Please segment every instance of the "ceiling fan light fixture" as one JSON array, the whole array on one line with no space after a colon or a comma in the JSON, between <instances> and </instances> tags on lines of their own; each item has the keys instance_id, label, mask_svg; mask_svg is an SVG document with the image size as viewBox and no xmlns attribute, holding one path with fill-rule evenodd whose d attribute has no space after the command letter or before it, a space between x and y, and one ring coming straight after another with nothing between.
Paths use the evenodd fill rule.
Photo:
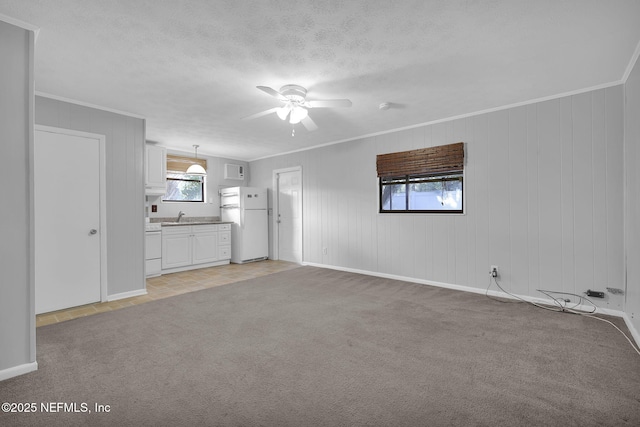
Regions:
<instances>
[{"instance_id":1,"label":"ceiling fan light fixture","mask_svg":"<svg viewBox=\"0 0 640 427\"><path fill-rule=\"evenodd\" d=\"M244 118L244 120L258 118L274 112L283 121L287 121L293 125L301 123L307 131L316 131L318 127L309 115L308 109L317 108L352 107L352 102L348 99L338 99L306 100L307 90L301 86L290 84L281 87L279 91L267 86L257 86L258 89L275 98L284 104L280 107L275 107ZM295 135L295 129L292 129L292 136Z\"/></svg>"},{"instance_id":2,"label":"ceiling fan light fixture","mask_svg":"<svg viewBox=\"0 0 640 427\"><path fill-rule=\"evenodd\" d=\"M197 175L206 176L207 172L201 165L196 163L192 165L187 169L186 174L193 175ZM200 145L192 145L195 149L195 157L197 160L197 149Z\"/></svg>"},{"instance_id":3,"label":"ceiling fan light fixture","mask_svg":"<svg viewBox=\"0 0 640 427\"><path fill-rule=\"evenodd\" d=\"M291 109L290 105L286 105L276 110L276 113L281 120L286 120L288 115L291 110Z\"/></svg>"},{"instance_id":4,"label":"ceiling fan light fixture","mask_svg":"<svg viewBox=\"0 0 640 427\"><path fill-rule=\"evenodd\" d=\"M290 117L290 124L296 124L308 116L308 110L302 107L296 107L292 109Z\"/></svg>"}]
</instances>

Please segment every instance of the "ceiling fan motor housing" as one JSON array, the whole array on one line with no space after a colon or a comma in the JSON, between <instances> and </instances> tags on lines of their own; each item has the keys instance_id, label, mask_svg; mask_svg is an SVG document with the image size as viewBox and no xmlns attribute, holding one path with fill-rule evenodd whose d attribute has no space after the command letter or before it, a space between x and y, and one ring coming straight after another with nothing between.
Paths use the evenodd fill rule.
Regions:
<instances>
[{"instance_id":1,"label":"ceiling fan motor housing","mask_svg":"<svg viewBox=\"0 0 640 427\"><path fill-rule=\"evenodd\" d=\"M304 87L297 85L290 84L281 87L279 92L288 99L294 102L299 103L304 102L306 97L307 91Z\"/></svg>"}]
</instances>

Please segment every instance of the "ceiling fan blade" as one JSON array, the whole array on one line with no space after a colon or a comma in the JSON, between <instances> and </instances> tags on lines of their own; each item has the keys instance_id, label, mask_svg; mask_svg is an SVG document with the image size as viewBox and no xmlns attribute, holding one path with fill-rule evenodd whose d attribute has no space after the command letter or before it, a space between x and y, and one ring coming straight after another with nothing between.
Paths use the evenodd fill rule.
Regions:
<instances>
[{"instance_id":1,"label":"ceiling fan blade","mask_svg":"<svg viewBox=\"0 0 640 427\"><path fill-rule=\"evenodd\" d=\"M269 109L243 118L240 120L249 120L264 116L273 113L277 111L281 107L276 107Z\"/></svg>"},{"instance_id":2,"label":"ceiling fan blade","mask_svg":"<svg viewBox=\"0 0 640 427\"><path fill-rule=\"evenodd\" d=\"M305 128L309 131L314 131L318 129L318 127L312 119L308 116L307 116L301 120L301 122Z\"/></svg>"},{"instance_id":3,"label":"ceiling fan blade","mask_svg":"<svg viewBox=\"0 0 640 427\"><path fill-rule=\"evenodd\" d=\"M263 86L257 86L257 88L270 95L282 101L288 101L288 99L279 92L269 87Z\"/></svg>"},{"instance_id":4,"label":"ceiling fan blade","mask_svg":"<svg viewBox=\"0 0 640 427\"><path fill-rule=\"evenodd\" d=\"M344 107L352 107L352 102L348 99L334 99L330 100L313 100L306 103L309 107L314 108L321 108Z\"/></svg>"}]
</instances>

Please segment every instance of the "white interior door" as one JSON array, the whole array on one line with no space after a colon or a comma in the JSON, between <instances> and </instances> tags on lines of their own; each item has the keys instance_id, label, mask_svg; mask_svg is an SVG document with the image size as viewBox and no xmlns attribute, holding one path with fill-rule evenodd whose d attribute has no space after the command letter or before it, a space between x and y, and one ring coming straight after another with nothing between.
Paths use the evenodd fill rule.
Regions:
<instances>
[{"instance_id":1,"label":"white interior door","mask_svg":"<svg viewBox=\"0 0 640 427\"><path fill-rule=\"evenodd\" d=\"M277 234L277 247L278 259L299 263L302 263L302 188L301 169L296 170L276 172L277 192L277 210L276 214Z\"/></svg>"},{"instance_id":2,"label":"white interior door","mask_svg":"<svg viewBox=\"0 0 640 427\"><path fill-rule=\"evenodd\" d=\"M101 268L100 185L101 152L100 139L36 129L34 147L34 204L35 226L35 301L36 314L101 301Z\"/></svg>"}]
</instances>

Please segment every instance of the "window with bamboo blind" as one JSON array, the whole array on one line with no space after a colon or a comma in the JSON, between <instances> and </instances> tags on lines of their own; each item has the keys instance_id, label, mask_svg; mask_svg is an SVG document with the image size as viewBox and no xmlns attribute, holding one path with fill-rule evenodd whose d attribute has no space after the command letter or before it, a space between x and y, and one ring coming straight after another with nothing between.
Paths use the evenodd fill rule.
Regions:
<instances>
[{"instance_id":1,"label":"window with bamboo blind","mask_svg":"<svg viewBox=\"0 0 640 427\"><path fill-rule=\"evenodd\" d=\"M378 155L376 164L379 183L379 213L463 213L463 183L464 161L464 142L452 144Z\"/></svg>"},{"instance_id":2,"label":"window with bamboo blind","mask_svg":"<svg viewBox=\"0 0 640 427\"><path fill-rule=\"evenodd\" d=\"M190 175L186 173L188 168L194 164L200 164L206 171L207 167L206 159L200 159L189 157L170 154L167 154L167 191L162 201L173 202L204 202L205 187L205 177L198 175Z\"/></svg>"}]
</instances>

